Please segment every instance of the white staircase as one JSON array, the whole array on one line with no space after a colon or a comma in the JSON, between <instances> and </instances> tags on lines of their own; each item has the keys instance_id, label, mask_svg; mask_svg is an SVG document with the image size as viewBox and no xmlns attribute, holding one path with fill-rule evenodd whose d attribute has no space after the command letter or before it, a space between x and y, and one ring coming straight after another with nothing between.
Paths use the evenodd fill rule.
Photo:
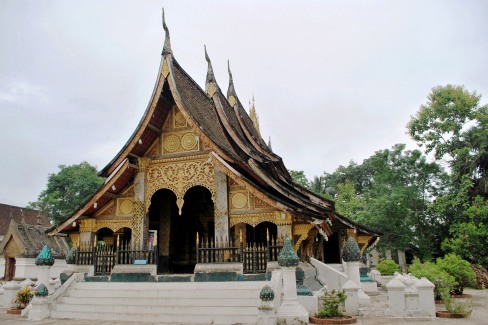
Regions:
<instances>
[{"instance_id":1,"label":"white staircase","mask_svg":"<svg viewBox=\"0 0 488 325\"><path fill-rule=\"evenodd\" d=\"M51 312L51 318L73 318L82 319L149 322L167 323L218 324L255 324L258 316L259 294L262 288L267 282L244 282L189 282L157 283L142 282L136 283L98 282L77 282L69 290L67 294L56 303Z\"/></svg>"}]
</instances>

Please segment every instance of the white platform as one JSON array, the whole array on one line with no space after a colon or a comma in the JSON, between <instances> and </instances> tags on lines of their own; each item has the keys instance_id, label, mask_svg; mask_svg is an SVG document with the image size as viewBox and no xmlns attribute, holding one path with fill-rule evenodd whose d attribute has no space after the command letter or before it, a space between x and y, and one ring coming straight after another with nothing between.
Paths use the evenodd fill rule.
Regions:
<instances>
[{"instance_id":1,"label":"white platform","mask_svg":"<svg viewBox=\"0 0 488 325\"><path fill-rule=\"evenodd\" d=\"M255 324L258 316L259 292L267 282L253 282L210 282L166 283L141 283L79 282L56 304L51 312L51 318L71 318L101 320L117 320L164 323L223 324Z\"/></svg>"}]
</instances>

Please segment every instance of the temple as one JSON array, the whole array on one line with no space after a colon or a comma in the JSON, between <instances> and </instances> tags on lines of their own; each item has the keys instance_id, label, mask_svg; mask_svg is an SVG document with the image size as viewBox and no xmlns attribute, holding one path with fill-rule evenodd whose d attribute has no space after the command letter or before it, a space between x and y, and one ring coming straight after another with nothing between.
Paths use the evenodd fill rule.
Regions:
<instances>
[{"instance_id":1,"label":"temple","mask_svg":"<svg viewBox=\"0 0 488 325\"><path fill-rule=\"evenodd\" d=\"M49 235L67 234L80 253L104 246L112 252L126 252L112 263L134 263L142 259L145 263L157 265L157 274L192 273L199 264L234 262L247 264L243 270L252 273L266 272L266 261L275 260L276 251L285 236L291 237L294 249L303 261L312 256L326 263L340 263L341 250L348 237L354 237L362 251L376 241L379 234L348 219L335 211L334 202L321 197L294 183L282 160L261 137L254 105L249 116L238 98L229 66L229 83L226 95L221 89L214 75L211 61L205 48L205 56L208 66L205 89L201 88L176 60L171 47L170 35L162 14L165 37L158 77L148 105L136 129L121 150L99 173L106 181L91 198L73 214L49 230ZM246 252L262 252L261 257L253 258L254 264L246 260ZM146 253L145 257L127 257L130 252ZM258 263L264 258L264 266ZM109 272L114 265L108 265Z\"/></svg>"}]
</instances>

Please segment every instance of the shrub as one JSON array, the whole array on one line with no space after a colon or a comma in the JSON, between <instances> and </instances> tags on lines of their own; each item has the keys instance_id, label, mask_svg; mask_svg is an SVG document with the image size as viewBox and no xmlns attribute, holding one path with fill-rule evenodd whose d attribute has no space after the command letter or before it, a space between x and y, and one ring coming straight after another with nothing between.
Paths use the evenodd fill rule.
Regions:
<instances>
[{"instance_id":1,"label":"shrub","mask_svg":"<svg viewBox=\"0 0 488 325\"><path fill-rule=\"evenodd\" d=\"M400 270L399 266L391 259L385 259L381 261L380 261L377 266L377 270L381 273L381 275L389 276L390 275L394 275L395 272L399 272Z\"/></svg>"},{"instance_id":2,"label":"shrub","mask_svg":"<svg viewBox=\"0 0 488 325\"><path fill-rule=\"evenodd\" d=\"M419 259L415 257L413 264L410 266L409 271L411 274L418 278L425 277L435 285L434 291L435 299L437 300L441 300L443 296L443 291L448 290L452 290L457 284L453 276L450 275L439 267L439 266L431 262L421 263Z\"/></svg>"},{"instance_id":3,"label":"shrub","mask_svg":"<svg viewBox=\"0 0 488 325\"><path fill-rule=\"evenodd\" d=\"M316 314L316 318L323 318L342 317L343 315L342 309L346 300L347 296L344 290L338 291L333 290L329 292L324 288L324 293L322 309L319 310Z\"/></svg>"},{"instance_id":4,"label":"shrub","mask_svg":"<svg viewBox=\"0 0 488 325\"><path fill-rule=\"evenodd\" d=\"M476 278L475 274L470 265L470 263L455 254L449 254L442 258L437 259L437 265L443 270L452 276L453 276L457 283L457 284L454 288L453 293L458 294L462 294L465 286L475 286Z\"/></svg>"}]
</instances>

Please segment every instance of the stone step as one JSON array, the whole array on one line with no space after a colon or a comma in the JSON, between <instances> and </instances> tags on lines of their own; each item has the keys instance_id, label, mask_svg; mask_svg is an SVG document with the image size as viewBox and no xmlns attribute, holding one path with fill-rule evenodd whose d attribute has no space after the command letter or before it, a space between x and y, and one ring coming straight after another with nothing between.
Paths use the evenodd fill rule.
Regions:
<instances>
[{"instance_id":1,"label":"stone step","mask_svg":"<svg viewBox=\"0 0 488 325\"><path fill-rule=\"evenodd\" d=\"M60 303L74 305L78 304L87 305L91 304L102 305L127 305L142 306L140 305L149 306L187 306L190 304L193 306L231 306L254 307L258 306L260 300L256 297L256 293L254 293L253 298L241 298L243 297L222 299L214 298L210 298L202 299L193 297L191 298L172 297L166 298L139 298L135 299L132 297L110 297L110 299L90 297L68 296L60 298Z\"/></svg>"},{"instance_id":2,"label":"stone step","mask_svg":"<svg viewBox=\"0 0 488 325\"><path fill-rule=\"evenodd\" d=\"M242 315L235 313L232 315L203 315L175 314L165 315L159 314L137 313L132 314L124 313L98 312L68 312L53 310L51 313L51 318L79 319L92 320L130 321L149 322L160 324L170 323L185 324L255 324L257 317L254 315Z\"/></svg>"},{"instance_id":3,"label":"stone step","mask_svg":"<svg viewBox=\"0 0 488 325\"><path fill-rule=\"evenodd\" d=\"M172 298L179 297L177 298L198 299L212 298L223 299L231 299L236 297L248 299L259 298L260 289L250 290L162 290L158 291L132 290L105 290L73 289L68 292L67 297L80 297L103 298L128 297L129 298Z\"/></svg>"},{"instance_id":4,"label":"stone step","mask_svg":"<svg viewBox=\"0 0 488 325\"><path fill-rule=\"evenodd\" d=\"M233 290L237 289L241 290L249 289L251 290L260 289L269 282L264 281L237 281L233 282L138 282L140 283L132 282L77 282L74 287L78 289L103 290L122 290L141 291L178 290L216 290L220 289L229 290Z\"/></svg>"},{"instance_id":5,"label":"stone step","mask_svg":"<svg viewBox=\"0 0 488 325\"><path fill-rule=\"evenodd\" d=\"M79 304L74 305L61 303L56 305L55 310L61 312L110 313L121 314L140 314L169 315L198 315L198 317L205 315L233 315L237 313L240 315L253 316L257 316L258 314L257 304L251 307L235 306L219 306L215 305L211 306L191 306L157 305L142 306L140 305L115 305Z\"/></svg>"}]
</instances>

